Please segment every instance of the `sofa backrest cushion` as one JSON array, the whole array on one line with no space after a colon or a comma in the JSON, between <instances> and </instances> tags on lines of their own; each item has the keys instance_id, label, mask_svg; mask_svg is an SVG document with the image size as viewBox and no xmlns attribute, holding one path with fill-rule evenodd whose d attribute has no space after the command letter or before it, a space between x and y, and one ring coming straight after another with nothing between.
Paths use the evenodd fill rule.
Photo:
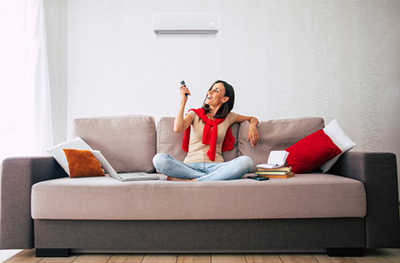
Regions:
<instances>
[{"instance_id":1,"label":"sofa backrest cushion","mask_svg":"<svg viewBox=\"0 0 400 263\"><path fill-rule=\"evenodd\" d=\"M153 172L154 168L152 160L156 152L156 130L154 117L149 116L130 115L126 116L101 117L89 118L80 118L74 120L72 129L71 138L80 137L95 150L99 150L109 162L114 169L118 172Z\"/></svg>"},{"instance_id":2,"label":"sofa backrest cushion","mask_svg":"<svg viewBox=\"0 0 400 263\"><path fill-rule=\"evenodd\" d=\"M182 148L182 144L184 133L177 133L173 131L175 117L162 117L158 123L157 128L157 153L166 153L181 161L183 161L186 156L186 152ZM224 160L227 161L234 159L238 156L238 147L237 149L238 141L239 125L235 123L232 127L232 132L235 139L234 149L230 151L223 153Z\"/></svg>"},{"instance_id":3,"label":"sofa backrest cushion","mask_svg":"<svg viewBox=\"0 0 400 263\"><path fill-rule=\"evenodd\" d=\"M166 153L181 161L183 161L186 156L186 152L182 149L182 145L183 137L184 133L177 133L173 131L174 123L174 117L162 117L159 121L157 125L157 153Z\"/></svg>"},{"instance_id":4,"label":"sofa backrest cushion","mask_svg":"<svg viewBox=\"0 0 400 263\"><path fill-rule=\"evenodd\" d=\"M243 122L240 126L238 147L239 155L247 155L252 159L254 164L251 172L255 172L257 164L267 163L270 151L275 150L284 150L306 136L320 129L324 128L324 119L317 117L309 117L305 118L301 118L278 120L261 121L258 125L258 130L260 139L260 143L255 146L256 147L251 146L250 142L246 141L248 134L249 122Z\"/></svg>"}]
</instances>

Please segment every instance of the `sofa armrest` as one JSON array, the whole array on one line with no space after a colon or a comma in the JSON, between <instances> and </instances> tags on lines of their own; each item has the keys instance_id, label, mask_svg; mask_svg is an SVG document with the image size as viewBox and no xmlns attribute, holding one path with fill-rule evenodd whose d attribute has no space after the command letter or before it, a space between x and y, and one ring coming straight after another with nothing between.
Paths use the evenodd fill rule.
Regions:
<instances>
[{"instance_id":1,"label":"sofa armrest","mask_svg":"<svg viewBox=\"0 0 400 263\"><path fill-rule=\"evenodd\" d=\"M0 244L0 249L28 249L34 247L33 222L31 215L31 189L32 185L38 182L68 176L65 172L53 157L24 157L8 158L3 161L2 170L1 199Z\"/></svg>"},{"instance_id":2,"label":"sofa armrest","mask_svg":"<svg viewBox=\"0 0 400 263\"><path fill-rule=\"evenodd\" d=\"M366 192L367 204L367 214L365 218L366 228L366 248L396 248L400 247L400 231L399 208L398 183L396 158L395 154L391 153L355 152L351 151L342 155L338 161L329 172L330 173L355 179L364 183Z\"/></svg>"}]
</instances>

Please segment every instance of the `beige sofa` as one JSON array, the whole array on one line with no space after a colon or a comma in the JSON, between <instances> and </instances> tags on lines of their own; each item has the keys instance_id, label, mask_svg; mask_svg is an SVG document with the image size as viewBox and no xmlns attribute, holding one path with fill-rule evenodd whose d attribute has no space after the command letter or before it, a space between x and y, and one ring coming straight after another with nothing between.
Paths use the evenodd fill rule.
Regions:
<instances>
[{"instance_id":1,"label":"beige sofa","mask_svg":"<svg viewBox=\"0 0 400 263\"><path fill-rule=\"evenodd\" d=\"M109 177L69 178L52 157L7 158L3 163L0 247L4 249L36 248L38 256L68 255L72 249L76 251L150 253L230 253L277 252L286 251L317 252L326 251L331 255L362 255L365 248L400 247L400 234L396 157L390 153L349 152L343 155L328 174L319 173L299 174L289 179L272 179L268 181L256 181L244 178L238 180L210 182L167 182L164 175L157 181L120 182ZM156 153L163 152L182 160L186 154L181 148L183 134L173 133L173 117L163 117L156 126L153 118L149 116L121 116L119 117L86 118L74 120L71 138L80 137L94 149L100 150L118 172L155 172L152 159ZM223 154L226 161L241 155L248 155L255 164L266 162L270 150L284 149L311 133L324 127L324 121L320 118L298 118L300 119L261 121L258 127L262 143L253 148L246 140L249 122L233 125L233 132L236 142L233 150Z\"/></svg>"}]
</instances>

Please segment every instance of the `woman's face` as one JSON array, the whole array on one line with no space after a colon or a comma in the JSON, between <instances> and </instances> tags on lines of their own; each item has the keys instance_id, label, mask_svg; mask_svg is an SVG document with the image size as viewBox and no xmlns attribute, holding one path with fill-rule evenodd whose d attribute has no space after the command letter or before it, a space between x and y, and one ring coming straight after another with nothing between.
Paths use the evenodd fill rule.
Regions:
<instances>
[{"instance_id":1,"label":"woman's face","mask_svg":"<svg viewBox=\"0 0 400 263\"><path fill-rule=\"evenodd\" d=\"M225 88L223 84L221 83L215 83L212 88L208 91L207 96L205 103L211 106L217 106L224 103L230 99L227 97L225 97Z\"/></svg>"}]
</instances>

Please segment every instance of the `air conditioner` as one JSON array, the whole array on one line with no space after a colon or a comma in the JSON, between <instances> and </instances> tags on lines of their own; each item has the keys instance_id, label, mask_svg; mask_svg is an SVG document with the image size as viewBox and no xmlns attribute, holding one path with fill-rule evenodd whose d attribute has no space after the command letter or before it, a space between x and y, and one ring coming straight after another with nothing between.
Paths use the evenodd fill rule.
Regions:
<instances>
[{"instance_id":1,"label":"air conditioner","mask_svg":"<svg viewBox=\"0 0 400 263\"><path fill-rule=\"evenodd\" d=\"M153 13L153 29L155 33L160 34L171 34L200 33L204 34L209 33L217 33L220 27L220 15L216 13Z\"/></svg>"}]
</instances>

